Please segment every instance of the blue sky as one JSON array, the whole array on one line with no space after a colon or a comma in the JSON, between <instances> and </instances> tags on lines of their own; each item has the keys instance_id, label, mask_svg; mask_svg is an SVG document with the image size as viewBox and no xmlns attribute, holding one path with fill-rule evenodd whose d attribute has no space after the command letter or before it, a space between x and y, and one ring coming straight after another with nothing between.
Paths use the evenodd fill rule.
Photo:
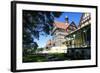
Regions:
<instances>
[{"instance_id":1,"label":"blue sky","mask_svg":"<svg viewBox=\"0 0 100 73\"><path fill-rule=\"evenodd\" d=\"M56 21L65 22L65 17L67 16L69 19L69 25L73 20L77 26L78 25L80 20L80 18L82 14L83 13L75 12L64 12L59 18L55 18Z\"/></svg>"},{"instance_id":2,"label":"blue sky","mask_svg":"<svg viewBox=\"0 0 100 73\"><path fill-rule=\"evenodd\" d=\"M52 36L50 35L44 35L46 36L41 35L39 38L39 40L35 39L34 41L36 41L39 47L37 48L42 48L46 46L47 41L50 39L52 39Z\"/></svg>"},{"instance_id":3,"label":"blue sky","mask_svg":"<svg viewBox=\"0 0 100 73\"><path fill-rule=\"evenodd\" d=\"M78 25L81 17L82 13L74 12L65 12L63 13L62 14L59 18L55 18L55 21L64 22L65 22L65 17L67 16L69 19L69 25L73 20L77 26ZM37 43L39 47L39 48L44 47L45 47L46 44L49 39L52 39L52 36L49 35L45 36L41 35L39 38L39 40L36 40L35 38L35 40Z\"/></svg>"}]
</instances>

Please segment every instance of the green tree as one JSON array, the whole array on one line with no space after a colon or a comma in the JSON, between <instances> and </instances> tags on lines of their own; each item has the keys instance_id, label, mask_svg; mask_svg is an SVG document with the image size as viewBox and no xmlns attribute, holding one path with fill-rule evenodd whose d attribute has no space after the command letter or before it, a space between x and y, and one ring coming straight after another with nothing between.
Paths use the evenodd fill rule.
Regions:
<instances>
[{"instance_id":1,"label":"green tree","mask_svg":"<svg viewBox=\"0 0 100 73\"><path fill-rule=\"evenodd\" d=\"M31 48L29 49L34 48L34 50L36 50L38 46L38 45L34 40L34 39L38 39L39 41L39 36L42 35L49 35L51 30L53 29L54 18L57 17L59 17L62 13L61 12L57 12L43 11L35 11L23 10L23 48L29 48L27 49Z\"/></svg>"}]
</instances>

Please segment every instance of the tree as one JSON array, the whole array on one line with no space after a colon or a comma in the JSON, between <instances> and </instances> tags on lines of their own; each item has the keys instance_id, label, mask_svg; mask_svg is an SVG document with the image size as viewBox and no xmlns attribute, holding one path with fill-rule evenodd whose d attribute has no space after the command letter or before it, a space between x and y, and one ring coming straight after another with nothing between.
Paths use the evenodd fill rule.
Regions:
<instances>
[{"instance_id":1,"label":"tree","mask_svg":"<svg viewBox=\"0 0 100 73\"><path fill-rule=\"evenodd\" d=\"M32 52L36 52L37 48L38 48L38 44L35 42L34 41L33 48Z\"/></svg>"},{"instance_id":2,"label":"tree","mask_svg":"<svg viewBox=\"0 0 100 73\"><path fill-rule=\"evenodd\" d=\"M62 13L61 12L57 12L43 11L35 11L23 10L23 48L28 48L29 49L30 48L31 50L32 47L36 50L38 46L38 45L34 40L34 39L38 39L39 41L39 36L42 35L49 35L51 30L53 29L54 18L57 17L59 17ZM31 44L36 44L32 46Z\"/></svg>"}]
</instances>

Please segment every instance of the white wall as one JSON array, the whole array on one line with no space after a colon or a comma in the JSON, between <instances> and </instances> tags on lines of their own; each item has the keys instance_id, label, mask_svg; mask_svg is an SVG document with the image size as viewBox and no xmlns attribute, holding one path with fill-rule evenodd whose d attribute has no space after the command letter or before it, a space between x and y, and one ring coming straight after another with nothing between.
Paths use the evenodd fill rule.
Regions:
<instances>
[{"instance_id":1,"label":"white wall","mask_svg":"<svg viewBox=\"0 0 100 73\"><path fill-rule=\"evenodd\" d=\"M10 70L10 1L12 0L0 0L0 73L11 73ZM57 70L45 71L40 71L34 73L98 73L100 72L100 68L99 70L100 67L96 67L97 68L88 68L74 69ZM44 1L44 2L48 1L46 2L59 3L64 3L79 4L94 5L99 5L100 8L100 0L31 0L32 1L39 1L43 2ZM100 25L98 25L99 30L97 31L100 31ZM100 51L100 47L99 45L98 51ZM100 33L99 32L98 37L100 37ZM34 72L26 72L28 73L32 73ZM98 59L100 62L100 57ZM100 52L98 55L100 56ZM100 9L99 12L97 13L100 13ZM100 15L100 14L98 15L99 17ZM100 17L98 18L99 20L100 18ZM100 39L100 38L98 39L99 41ZM100 66L100 64L98 65ZM100 41L99 42L100 44Z\"/></svg>"}]
</instances>

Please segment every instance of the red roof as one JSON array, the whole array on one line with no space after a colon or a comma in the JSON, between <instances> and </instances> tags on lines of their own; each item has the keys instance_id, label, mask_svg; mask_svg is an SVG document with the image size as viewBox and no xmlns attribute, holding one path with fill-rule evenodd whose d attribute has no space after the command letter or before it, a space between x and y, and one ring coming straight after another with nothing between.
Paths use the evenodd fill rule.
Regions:
<instances>
[{"instance_id":1,"label":"red roof","mask_svg":"<svg viewBox=\"0 0 100 73\"><path fill-rule=\"evenodd\" d=\"M65 29L66 30L69 25L68 23L58 22L54 22L54 24L53 24L56 28Z\"/></svg>"},{"instance_id":2,"label":"red roof","mask_svg":"<svg viewBox=\"0 0 100 73\"><path fill-rule=\"evenodd\" d=\"M54 41L52 40L48 40L46 44L46 48L47 47L54 44Z\"/></svg>"}]
</instances>

